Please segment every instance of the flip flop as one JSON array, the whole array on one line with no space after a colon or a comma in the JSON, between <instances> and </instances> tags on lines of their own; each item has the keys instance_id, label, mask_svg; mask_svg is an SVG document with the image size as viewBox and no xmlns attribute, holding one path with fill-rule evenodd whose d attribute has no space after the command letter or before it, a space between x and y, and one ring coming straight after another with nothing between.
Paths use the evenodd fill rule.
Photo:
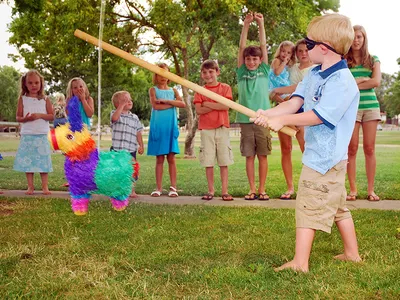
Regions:
<instances>
[{"instance_id":1,"label":"flip flop","mask_svg":"<svg viewBox=\"0 0 400 300\"><path fill-rule=\"evenodd\" d=\"M356 201L357 194L354 194L350 193L350 194L346 196L346 201Z\"/></svg>"},{"instance_id":2,"label":"flip flop","mask_svg":"<svg viewBox=\"0 0 400 300\"><path fill-rule=\"evenodd\" d=\"M222 196L222 200L225 201L233 201L234 200L232 196L229 194L223 194Z\"/></svg>"},{"instance_id":3,"label":"flip flop","mask_svg":"<svg viewBox=\"0 0 400 300\"><path fill-rule=\"evenodd\" d=\"M161 192L157 190L156 190L152 192L150 196L153 197L160 197L161 196Z\"/></svg>"},{"instance_id":4,"label":"flip flop","mask_svg":"<svg viewBox=\"0 0 400 300\"><path fill-rule=\"evenodd\" d=\"M283 193L280 197L281 200L291 200L291 198L294 193L295 192L287 192Z\"/></svg>"},{"instance_id":5,"label":"flip flop","mask_svg":"<svg viewBox=\"0 0 400 300\"><path fill-rule=\"evenodd\" d=\"M371 195L373 194L369 195L368 194L367 199L368 201L375 202L380 201L380 200L379 196L375 195Z\"/></svg>"},{"instance_id":6,"label":"flip flop","mask_svg":"<svg viewBox=\"0 0 400 300\"><path fill-rule=\"evenodd\" d=\"M209 201L213 199L214 195L210 193L207 193L203 195L201 199L204 200Z\"/></svg>"},{"instance_id":7,"label":"flip flop","mask_svg":"<svg viewBox=\"0 0 400 300\"><path fill-rule=\"evenodd\" d=\"M168 195L170 197L174 197L172 198L177 197L179 196L177 192L177 189L175 187L171 186L170 185L170 189Z\"/></svg>"},{"instance_id":8,"label":"flip flop","mask_svg":"<svg viewBox=\"0 0 400 300\"><path fill-rule=\"evenodd\" d=\"M253 200L257 199L257 197L256 193L252 192L254 193L250 193L246 195L245 195L244 199L247 200Z\"/></svg>"},{"instance_id":9,"label":"flip flop","mask_svg":"<svg viewBox=\"0 0 400 300\"><path fill-rule=\"evenodd\" d=\"M261 193L260 195L259 193L258 200L262 201L266 201L270 199L270 197L265 193Z\"/></svg>"}]
</instances>

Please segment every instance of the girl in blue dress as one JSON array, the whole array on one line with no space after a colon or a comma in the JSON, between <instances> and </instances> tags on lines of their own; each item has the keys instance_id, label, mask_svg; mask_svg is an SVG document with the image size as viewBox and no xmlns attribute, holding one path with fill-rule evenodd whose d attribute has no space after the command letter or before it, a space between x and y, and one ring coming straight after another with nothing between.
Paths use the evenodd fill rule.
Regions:
<instances>
[{"instance_id":1,"label":"girl in blue dress","mask_svg":"<svg viewBox=\"0 0 400 300\"><path fill-rule=\"evenodd\" d=\"M153 80L155 86L149 89L150 100L152 107L152 111L150 121L150 131L148 141L147 155L156 156L156 167L155 171L156 179L156 189L151 194L152 197L161 197L162 191L163 165L166 156L169 165L170 185L168 197L178 197L176 181L177 173L175 159L175 154L180 154L178 142L179 132L176 107L183 108L186 106L176 89L168 87L169 80L166 78L154 73ZM158 66L169 71L168 66L164 63L158 64Z\"/></svg>"},{"instance_id":2,"label":"girl in blue dress","mask_svg":"<svg viewBox=\"0 0 400 300\"><path fill-rule=\"evenodd\" d=\"M279 46L275 53L274 58L271 64L271 69L269 75L269 90L271 91L276 88L280 87L289 86L291 85L289 77L289 67L293 66L296 61L295 57L294 44L289 41L283 41ZM290 95L281 95L282 99L286 100L285 98Z\"/></svg>"}]
</instances>

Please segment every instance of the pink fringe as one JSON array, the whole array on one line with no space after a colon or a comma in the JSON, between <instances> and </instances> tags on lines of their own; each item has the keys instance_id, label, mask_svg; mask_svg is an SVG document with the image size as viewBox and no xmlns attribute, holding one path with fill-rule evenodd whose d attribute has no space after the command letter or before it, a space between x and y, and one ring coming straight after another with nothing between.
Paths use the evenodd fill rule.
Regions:
<instances>
[{"instance_id":1,"label":"pink fringe","mask_svg":"<svg viewBox=\"0 0 400 300\"><path fill-rule=\"evenodd\" d=\"M77 199L71 198L71 206L73 211L75 215L83 215L87 214L88 210L89 199L87 198L83 198Z\"/></svg>"},{"instance_id":2,"label":"pink fringe","mask_svg":"<svg viewBox=\"0 0 400 300\"><path fill-rule=\"evenodd\" d=\"M111 198L111 202L114 209L114 210L119 211L123 211L129 204L129 198L128 198L124 200L116 200L118 199Z\"/></svg>"}]
</instances>

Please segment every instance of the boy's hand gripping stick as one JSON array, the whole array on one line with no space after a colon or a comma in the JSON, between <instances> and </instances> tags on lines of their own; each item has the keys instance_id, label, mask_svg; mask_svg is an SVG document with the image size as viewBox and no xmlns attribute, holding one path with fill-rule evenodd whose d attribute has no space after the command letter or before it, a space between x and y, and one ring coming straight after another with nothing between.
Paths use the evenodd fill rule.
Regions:
<instances>
[{"instance_id":1,"label":"boy's hand gripping stick","mask_svg":"<svg viewBox=\"0 0 400 300\"><path fill-rule=\"evenodd\" d=\"M250 109L202 87L155 65L147 62L101 40L101 48L111 53L135 64L172 81L183 86L184 86L213 100L237 111L251 118L256 118L256 112ZM77 29L74 33L75 36L95 46L99 46L99 40L96 38L88 34ZM296 136L297 131L290 127L284 126L280 131L290 136Z\"/></svg>"}]
</instances>

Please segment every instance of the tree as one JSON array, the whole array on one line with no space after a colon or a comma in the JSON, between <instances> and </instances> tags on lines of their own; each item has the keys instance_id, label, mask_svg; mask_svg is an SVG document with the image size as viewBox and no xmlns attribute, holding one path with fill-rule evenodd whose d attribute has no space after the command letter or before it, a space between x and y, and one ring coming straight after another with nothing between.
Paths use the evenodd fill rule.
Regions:
<instances>
[{"instance_id":1,"label":"tree","mask_svg":"<svg viewBox=\"0 0 400 300\"><path fill-rule=\"evenodd\" d=\"M21 75L14 67L6 66L0 66L0 116L0 120L15 121L16 119L16 111L18 99L19 89L19 79Z\"/></svg>"},{"instance_id":2,"label":"tree","mask_svg":"<svg viewBox=\"0 0 400 300\"><path fill-rule=\"evenodd\" d=\"M388 117L394 117L400 114L400 73L397 73L397 75L393 81L389 89L385 92L384 99L384 103ZM397 62L400 67L400 58L399 59L398 57Z\"/></svg>"},{"instance_id":3,"label":"tree","mask_svg":"<svg viewBox=\"0 0 400 300\"><path fill-rule=\"evenodd\" d=\"M13 12L13 20L9 27L12 34L9 42L18 48L20 56L14 56L14 60L18 60L21 56L25 59L26 67L38 69L45 79L49 87L48 92L65 92L68 81L74 77L82 77L87 84L92 95L96 100L98 82L97 67L98 53L96 48L74 37L73 33L75 29L79 28L95 36L99 35L98 31L100 0L86 0L64 1L60 0L46 1L16 0ZM133 81L132 73L133 65L111 54L104 52L102 63L102 101L105 107L109 106L112 94L118 90L127 90L132 91ZM119 27L109 15L113 7L108 4L106 8L106 17L104 29L104 40L128 52L136 51L136 39L128 25L123 28ZM148 107L144 104L137 104L140 111L136 111L140 117L148 115ZM103 114L102 123L109 123L109 116Z\"/></svg>"},{"instance_id":4,"label":"tree","mask_svg":"<svg viewBox=\"0 0 400 300\"><path fill-rule=\"evenodd\" d=\"M382 77L381 81L380 86L375 89L375 92L378 100L380 104L380 108L381 112L385 112L386 110L385 102L384 100L386 91L391 87L395 79L396 78L392 75L386 73L382 73Z\"/></svg>"}]
</instances>

